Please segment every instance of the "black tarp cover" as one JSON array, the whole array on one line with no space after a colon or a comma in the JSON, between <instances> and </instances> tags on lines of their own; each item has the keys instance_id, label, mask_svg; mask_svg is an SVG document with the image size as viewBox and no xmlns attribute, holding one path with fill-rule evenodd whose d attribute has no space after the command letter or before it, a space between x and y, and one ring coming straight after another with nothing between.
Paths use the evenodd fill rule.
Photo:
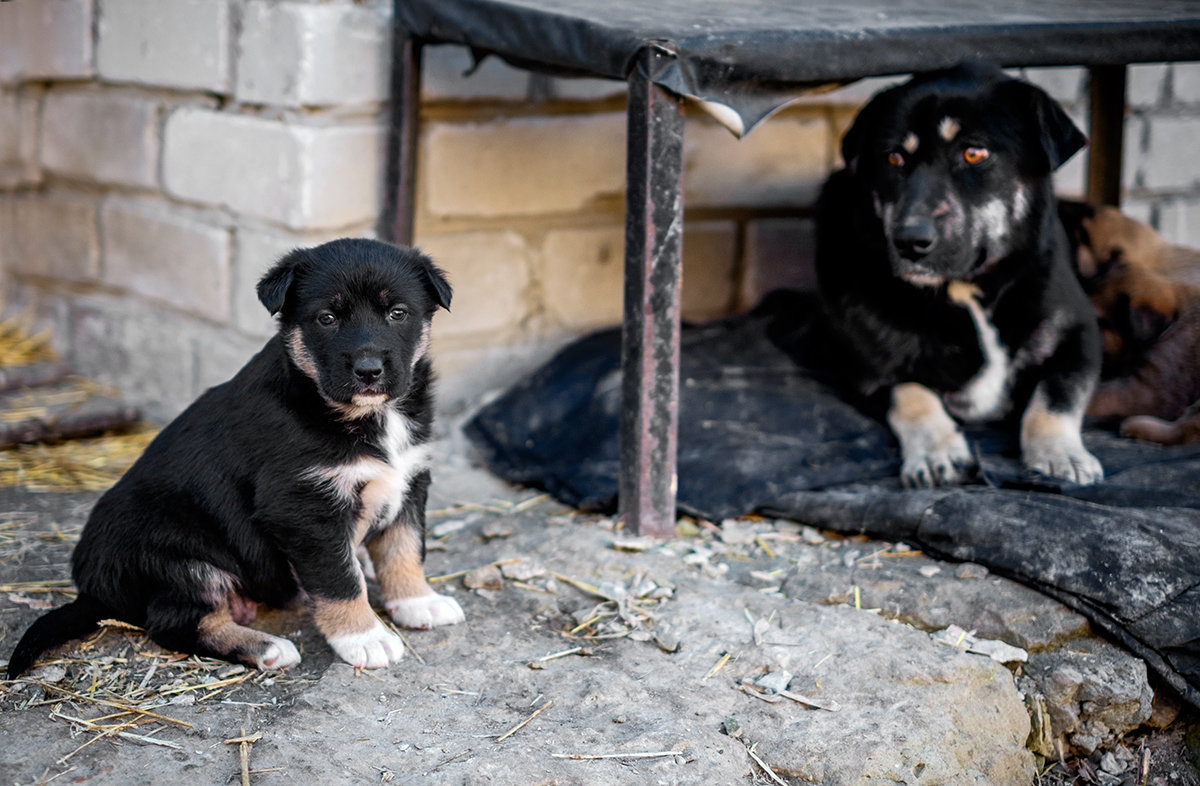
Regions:
<instances>
[{"instance_id":1,"label":"black tarp cover","mask_svg":"<svg viewBox=\"0 0 1200 786\"><path fill-rule=\"evenodd\" d=\"M910 543L935 556L976 562L1035 587L1087 616L1095 625L1133 651L1192 704L1200 707L1200 446L1169 448L1122 439L1105 430L1088 428L1084 440L1106 467L1106 481L1093 487L1063 486L1022 474L1013 437L1000 428L967 432L981 462L981 481L962 487L914 491L898 486L898 447L885 426L847 403L810 368L827 366L829 342L821 335L813 298L796 293L775 293L751 314L683 328L677 504L681 510L713 521L754 511L783 516L824 528ZM595 333L565 348L542 368L480 411L466 428L493 472L512 482L544 488L566 503L587 510L613 511L617 490L620 338L616 329Z\"/></svg>"},{"instance_id":2,"label":"black tarp cover","mask_svg":"<svg viewBox=\"0 0 1200 786\"><path fill-rule=\"evenodd\" d=\"M396 22L422 41L464 44L480 55L495 54L519 66L559 73L627 79L640 52L649 48L657 53L650 78L675 93L730 108L739 121L727 124L740 134L807 87L877 75L899 74L949 67L965 60L987 59L1008 66L1120 64L1135 62L1200 59L1200 6L1193 0L1107 0L1087 3L1071 0L846 0L820 3L789 0L410 0L396 0Z\"/></svg>"}]
</instances>

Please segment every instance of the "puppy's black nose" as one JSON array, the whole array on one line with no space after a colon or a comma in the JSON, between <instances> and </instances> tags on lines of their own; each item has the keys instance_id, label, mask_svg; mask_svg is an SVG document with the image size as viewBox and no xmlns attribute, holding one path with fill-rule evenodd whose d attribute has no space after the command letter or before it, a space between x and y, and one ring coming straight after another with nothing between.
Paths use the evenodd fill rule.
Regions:
<instances>
[{"instance_id":1,"label":"puppy's black nose","mask_svg":"<svg viewBox=\"0 0 1200 786\"><path fill-rule=\"evenodd\" d=\"M365 357L355 361L352 368L354 375L361 381L368 384L372 383L378 380L383 372L383 363L381 359L376 357Z\"/></svg>"},{"instance_id":2,"label":"puppy's black nose","mask_svg":"<svg viewBox=\"0 0 1200 786\"><path fill-rule=\"evenodd\" d=\"M936 243L936 232L932 223L925 221L911 221L905 223L895 231L892 241L895 248L904 257L910 259L916 259L924 256L930 252Z\"/></svg>"}]
</instances>

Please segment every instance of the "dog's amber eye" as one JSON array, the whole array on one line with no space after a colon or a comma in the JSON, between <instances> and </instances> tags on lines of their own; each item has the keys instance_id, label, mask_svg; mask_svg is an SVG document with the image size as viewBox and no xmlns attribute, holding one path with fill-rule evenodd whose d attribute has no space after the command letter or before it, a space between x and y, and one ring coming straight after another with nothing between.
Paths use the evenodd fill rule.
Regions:
<instances>
[{"instance_id":1,"label":"dog's amber eye","mask_svg":"<svg viewBox=\"0 0 1200 786\"><path fill-rule=\"evenodd\" d=\"M389 320L396 322L402 322L408 316L408 312L405 308L397 307L390 310L388 316Z\"/></svg>"},{"instance_id":2,"label":"dog's amber eye","mask_svg":"<svg viewBox=\"0 0 1200 786\"><path fill-rule=\"evenodd\" d=\"M980 147L967 147L963 153L963 158L966 163L973 165L981 162L988 158L990 154L988 149Z\"/></svg>"},{"instance_id":3,"label":"dog's amber eye","mask_svg":"<svg viewBox=\"0 0 1200 786\"><path fill-rule=\"evenodd\" d=\"M330 312L322 312L317 315L317 320L320 325L325 326L331 326L336 323L336 316Z\"/></svg>"},{"instance_id":4,"label":"dog's amber eye","mask_svg":"<svg viewBox=\"0 0 1200 786\"><path fill-rule=\"evenodd\" d=\"M890 166L900 167L905 164L905 157L899 152L894 151L888 154L887 160Z\"/></svg>"}]
</instances>

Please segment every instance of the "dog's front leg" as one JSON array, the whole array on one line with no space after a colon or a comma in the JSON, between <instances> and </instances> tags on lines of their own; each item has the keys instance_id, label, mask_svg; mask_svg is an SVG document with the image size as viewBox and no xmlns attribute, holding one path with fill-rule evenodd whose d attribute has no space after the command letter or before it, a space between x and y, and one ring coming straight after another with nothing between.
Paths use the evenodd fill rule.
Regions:
<instances>
[{"instance_id":1,"label":"dog's front leg","mask_svg":"<svg viewBox=\"0 0 1200 786\"><path fill-rule=\"evenodd\" d=\"M962 482L974 464L972 454L958 425L947 412L939 396L927 387L917 383L903 383L893 387L887 419L900 444L902 460L901 481L905 487L914 488L953 484Z\"/></svg>"},{"instance_id":2,"label":"dog's front leg","mask_svg":"<svg viewBox=\"0 0 1200 786\"><path fill-rule=\"evenodd\" d=\"M1051 395L1052 382L1044 379L1037 387L1022 417L1020 438L1023 463L1027 469L1083 485L1089 485L1104 479L1102 464L1083 446L1081 431L1084 409L1091 392L1091 386L1076 387L1073 395ZM1050 403L1055 400L1063 401L1057 407Z\"/></svg>"},{"instance_id":3,"label":"dog's front leg","mask_svg":"<svg viewBox=\"0 0 1200 786\"><path fill-rule=\"evenodd\" d=\"M424 573L424 484L418 482L413 494L408 498L398 519L368 540L367 546L380 586L385 607L395 622L404 627L422 629L464 622L465 616L457 601L450 597L435 593L426 580Z\"/></svg>"},{"instance_id":4,"label":"dog's front leg","mask_svg":"<svg viewBox=\"0 0 1200 786\"><path fill-rule=\"evenodd\" d=\"M325 540L308 540L298 537L291 541L291 563L302 586L310 598L315 623L337 655L352 666L367 668L380 668L399 661L404 653L403 640L383 624L369 604L364 576L349 542L335 545Z\"/></svg>"}]
</instances>

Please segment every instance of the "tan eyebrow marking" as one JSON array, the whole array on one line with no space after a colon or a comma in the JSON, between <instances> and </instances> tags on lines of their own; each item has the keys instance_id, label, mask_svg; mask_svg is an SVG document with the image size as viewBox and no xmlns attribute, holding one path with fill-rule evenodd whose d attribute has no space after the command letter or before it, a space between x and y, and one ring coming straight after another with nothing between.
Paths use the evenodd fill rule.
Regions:
<instances>
[{"instance_id":1,"label":"tan eyebrow marking","mask_svg":"<svg viewBox=\"0 0 1200 786\"><path fill-rule=\"evenodd\" d=\"M903 141L902 146L905 151L911 155L915 153L919 146L919 139L915 133L910 132Z\"/></svg>"},{"instance_id":2,"label":"tan eyebrow marking","mask_svg":"<svg viewBox=\"0 0 1200 786\"><path fill-rule=\"evenodd\" d=\"M950 117L945 117L939 122L938 129L939 135L947 142L952 141L957 135L961 129L960 123L957 119Z\"/></svg>"}]
</instances>

